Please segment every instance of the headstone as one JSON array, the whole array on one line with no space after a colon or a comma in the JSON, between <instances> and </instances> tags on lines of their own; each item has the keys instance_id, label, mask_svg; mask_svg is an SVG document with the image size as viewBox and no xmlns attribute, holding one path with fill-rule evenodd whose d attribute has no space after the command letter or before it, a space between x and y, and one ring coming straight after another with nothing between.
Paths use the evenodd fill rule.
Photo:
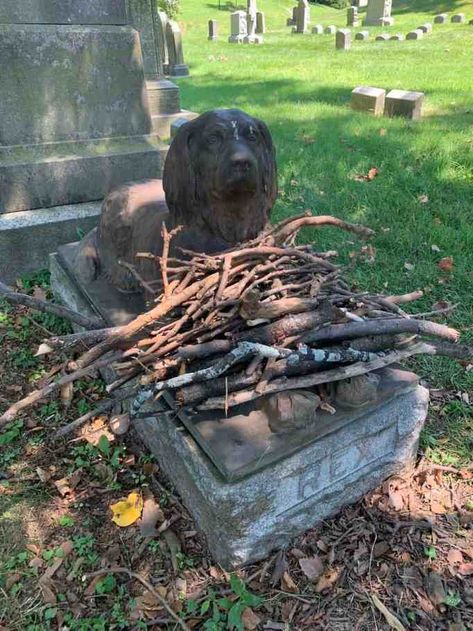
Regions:
<instances>
[{"instance_id":1,"label":"headstone","mask_svg":"<svg viewBox=\"0 0 473 631\"><path fill-rule=\"evenodd\" d=\"M325 26L324 33L327 34L335 34L337 30L337 27L334 25L330 25L326 27Z\"/></svg>"},{"instance_id":2,"label":"headstone","mask_svg":"<svg viewBox=\"0 0 473 631\"><path fill-rule=\"evenodd\" d=\"M264 34L266 31L265 20L265 16L264 12L258 11L256 13L256 33L259 34Z\"/></svg>"},{"instance_id":3,"label":"headstone","mask_svg":"<svg viewBox=\"0 0 473 631\"><path fill-rule=\"evenodd\" d=\"M308 28L310 21L310 10L308 0L299 0L297 7L296 14L296 25L294 29L293 28L293 33L303 34L308 32Z\"/></svg>"},{"instance_id":4,"label":"headstone","mask_svg":"<svg viewBox=\"0 0 473 631\"><path fill-rule=\"evenodd\" d=\"M464 13L459 13L452 16L451 21L453 23L465 23L466 21L466 17Z\"/></svg>"},{"instance_id":5,"label":"headstone","mask_svg":"<svg viewBox=\"0 0 473 631\"><path fill-rule=\"evenodd\" d=\"M365 86L359 86L354 89L351 94L351 105L352 109L371 113L377 116L381 116L384 112L386 91L384 89Z\"/></svg>"},{"instance_id":6,"label":"headstone","mask_svg":"<svg viewBox=\"0 0 473 631\"><path fill-rule=\"evenodd\" d=\"M100 211L100 201L110 189L130 180L156 177L161 171L166 149L152 129L151 115L145 87L145 76L139 33L128 24L125 0L43 0L39 2L0 0L0 94L0 277L9 283L16 277L47 265L46 249L50 251L76 237L78 230L89 230L95 223Z\"/></svg>"},{"instance_id":7,"label":"headstone","mask_svg":"<svg viewBox=\"0 0 473 631\"><path fill-rule=\"evenodd\" d=\"M416 120L420 119L421 115L421 109L424 97L424 93L420 92L406 91L395 89L389 92L386 96L385 103L385 110L384 114L391 117L396 116L400 116Z\"/></svg>"},{"instance_id":8,"label":"headstone","mask_svg":"<svg viewBox=\"0 0 473 631\"><path fill-rule=\"evenodd\" d=\"M287 23L286 21L287 26L295 26L296 24L297 9L298 7L296 6L292 8L292 17L287 19Z\"/></svg>"},{"instance_id":9,"label":"headstone","mask_svg":"<svg viewBox=\"0 0 473 631\"><path fill-rule=\"evenodd\" d=\"M422 39L424 35L423 31L419 29L410 32L406 35L406 39L409 40L413 40Z\"/></svg>"},{"instance_id":10,"label":"headstone","mask_svg":"<svg viewBox=\"0 0 473 631\"><path fill-rule=\"evenodd\" d=\"M356 32L355 39L356 40L367 40L369 37L369 31L364 30L357 33Z\"/></svg>"},{"instance_id":11,"label":"headstone","mask_svg":"<svg viewBox=\"0 0 473 631\"><path fill-rule=\"evenodd\" d=\"M375 39L375 41L387 41L390 39L390 35L386 33L382 33L378 35L377 35Z\"/></svg>"},{"instance_id":12,"label":"headstone","mask_svg":"<svg viewBox=\"0 0 473 631\"><path fill-rule=\"evenodd\" d=\"M391 16L392 0L369 0L367 8L367 13L364 22L365 25L382 26L389 26L393 24L394 20Z\"/></svg>"},{"instance_id":13,"label":"headstone","mask_svg":"<svg viewBox=\"0 0 473 631\"><path fill-rule=\"evenodd\" d=\"M347 26L354 27L358 27L360 24L360 22L358 14L358 8L353 6L347 9Z\"/></svg>"},{"instance_id":14,"label":"headstone","mask_svg":"<svg viewBox=\"0 0 473 631\"><path fill-rule=\"evenodd\" d=\"M431 23L426 23L422 25L417 28L421 30L425 33L423 34L431 34L433 30L433 27Z\"/></svg>"},{"instance_id":15,"label":"headstone","mask_svg":"<svg viewBox=\"0 0 473 631\"><path fill-rule=\"evenodd\" d=\"M212 19L208 21L208 40L215 41L218 39L218 22Z\"/></svg>"},{"instance_id":16,"label":"headstone","mask_svg":"<svg viewBox=\"0 0 473 631\"><path fill-rule=\"evenodd\" d=\"M404 35L400 33L396 33L390 37L390 40L397 41L403 41L405 40L405 36Z\"/></svg>"},{"instance_id":17,"label":"headstone","mask_svg":"<svg viewBox=\"0 0 473 631\"><path fill-rule=\"evenodd\" d=\"M247 32L243 39L243 43L250 44L260 44L263 40L261 36L256 34L257 21L256 0L247 0L247 9L246 16L247 28Z\"/></svg>"},{"instance_id":18,"label":"headstone","mask_svg":"<svg viewBox=\"0 0 473 631\"><path fill-rule=\"evenodd\" d=\"M350 29L340 29L336 32L335 45L337 50L349 50L351 47L351 33Z\"/></svg>"},{"instance_id":19,"label":"headstone","mask_svg":"<svg viewBox=\"0 0 473 631\"><path fill-rule=\"evenodd\" d=\"M246 13L240 10L232 13L230 17L231 23L231 33L228 39L229 43L243 43L244 38L247 36L247 24Z\"/></svg>"},{"instance_id":20,"label":"headstone","mask_svg":"<svg viewBox=\"0 0 473 631\"><path fill-rule=\"evenodd\" d=\"M323 26L319 24L316 25L312 27L312 34L316 34L318 35L323 34L324 30Z\"/></svg>"},{"instance_id":21,"label":"headstone","mask_svg":"<svg viewBox=\"0 0 473 631\"><path fill-rule=\"evenodd\" d=\"M356 501L391 475L414 464L420 432L424 423L428 406L428 391L417 383L413 374L395 370L383 373L383 379L398 380L397 393L374 409L365 409L347 413L342 426L334 417L319 420L319 426L313 439L305 430L294 430L289 434L273 434L269 428L270 419L256 410L244 410L230 413L229 417L215 417L194 421L192 434L182 430L181 422L172 415L149 410L147 417L134 419L133 426L141 440L154 456L196 521L197 528L204 533L212 558L226 569L263 559L276 549L287 547L295 537L347 505Z\"/></svg>"},{"instance_id":22,"label":"headstone","mask_svg":"<svg viewBox=\"0 0 473 631\"><path fill-rule=\"evenodd\" d=\"M165 32L162 28L162 21L167 24L167 16L163 13L158 14L158 7L156 2L149 2L149 0L126 0L127 12L129 24L139 32L141 41L147 93L150 108L152 123L152 129L162 138L169 139L171 122L178 117L194 117L193 113L181 110L179 90L178 86L164 76L164 68L166 63L166 72L169 73L169 62L167 48L165 40Z\"/></svg>"},{"instance_id":23,"label":"headstone","mask_svg":"<svg viewBox=\"0 0 473 631\"><path fill-rule=\"evenodd\" d=\"M447 23L448 19L448 14L446 13L441 13L443 14L439 14L434 17L434 23L437 24L443 24Z\"/></svg>"},{"instance_id":24,"label":"headstone","mask_svg":"<svg viewBox=\"0 0 473 631\"><path fill-rule=\"evenodd\" d=\"M169 76L173 77L188 76L189 74L188 66L184 62L184 58L182 44L182 35L178 24L172 20L168 20L166 27L166 42L168 51L169 67Z\"/></svg>"}]
</instances>

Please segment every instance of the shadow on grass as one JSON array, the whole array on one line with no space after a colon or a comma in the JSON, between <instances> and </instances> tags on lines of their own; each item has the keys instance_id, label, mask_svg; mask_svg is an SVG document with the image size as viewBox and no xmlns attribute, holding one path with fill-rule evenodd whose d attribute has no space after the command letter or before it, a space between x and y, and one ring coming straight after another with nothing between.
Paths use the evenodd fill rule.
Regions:
<instances>
[{"instance_id":1,"label":"shadow on grass","mask_svg":"<svg viewBox=\"0 0 473 631\"><path fill-rule=\"evenodd\" d=\"M432 15L444 12L451 12L461 8L464 3L462 0L445 0L441 1L437 0L418 0L414 3L410 0L399 2L393 1L393 14L402 15L412 13L432 13Z\"/></svg>"}]
</instances>

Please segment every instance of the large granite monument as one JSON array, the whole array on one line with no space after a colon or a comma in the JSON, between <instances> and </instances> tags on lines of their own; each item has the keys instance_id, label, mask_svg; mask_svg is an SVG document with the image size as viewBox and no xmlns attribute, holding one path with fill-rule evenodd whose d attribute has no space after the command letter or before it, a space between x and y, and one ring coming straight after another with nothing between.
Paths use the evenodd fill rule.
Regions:
<instances>
[{"instance_id":1,"label":"large granite monument","mask_svg":"<svg viewBox=\"0 0 473 631\"><path fill-rule=\"evenodd\" d=\"M364 21L364 25L379 26L390 26L394 24L394 19L391 15L392 5L392 0L369 0L368 3L366 16Z\"/></svg>"},{"instance_id":2,"label":"large granite monument","mask_svg":"<svg viewBox=\"0 0 473 631\"><path fill-rule=\"evenodd\" d=\"M182 116L175 89L154 90L153 82L164 78L159 69L159 60L153 52L151 32L138 23L151 3L135 0L0 0L0 58L2 62L0 112L0 277L10 283L16 276L46 266L48 253L60 244L76 239L79 233L95 226L100 210L100 203L109 190L124 182L155 177L161 173L166 147L161 141L161 136L169 136L169 121L164 125L153 117L167 111ZM158 92L159 99L148 98Z\"/></svg>"}]
</instances>

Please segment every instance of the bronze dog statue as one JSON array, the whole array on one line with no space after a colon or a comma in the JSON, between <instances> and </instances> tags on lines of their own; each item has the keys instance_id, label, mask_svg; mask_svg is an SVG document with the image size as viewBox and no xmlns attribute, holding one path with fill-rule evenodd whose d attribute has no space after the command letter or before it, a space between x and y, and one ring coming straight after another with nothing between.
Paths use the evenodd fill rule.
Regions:
<instances>
[{"instance_id":1,"label":"bronze dog statue","mask_svg":"<svg viewBox=\"0 0 473 631\"><path fill-rule=\"evenodd\" d=\"M209 254L222 251L242 241L253 238L265 227L277 195L277 177L275 151L269 130L264 123L237 109L209 111L182 126L170 146L164 166L163 179L125 185L110 193L103 203L99 226L85 237L79 247L76 270L88 282L103 274L120 291L133 292L141 289L136 279L121 262L133 265L144 281L154 280L159 274L153 261L136 258L136 252L148 252L161 255L163 242L161 234L163 220L169 230L182 224L182 229L171 242L171 249L182 259L179 247Z\"/></svg>"}]
</instances>

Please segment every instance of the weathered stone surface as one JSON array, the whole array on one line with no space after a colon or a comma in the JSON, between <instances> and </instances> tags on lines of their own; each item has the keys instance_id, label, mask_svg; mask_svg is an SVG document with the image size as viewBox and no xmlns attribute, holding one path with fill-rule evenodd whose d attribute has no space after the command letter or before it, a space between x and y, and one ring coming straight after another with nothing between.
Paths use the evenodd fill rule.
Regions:
<instances>
[{"instance_id":1,"label":"weathered stone surface","mask_svg":"<svg viewBox=\"0 0 473 631\"><path fill-rule=\"evenodd\" d=\"M443 24L447 23L448 19L448 14L446 13L441 13L443 14L439 14L434 17L434 23L437 24Z\"/></svg>"},{"instance_id":2,"label":"weathered stone surface","mask_svg":"<svg viewBox=\"0 0 473 631\"><path fill-rule=\"evenodd\" d=\"M323 26L319 24L318 24L312 27L312 34L316 34L318 35L323 34L324 30Z\"/></svg>"},{"instance_id":3,"label":"weathered stone surface","mask_svg":"<svg viewBox=\"0 0 473 631\"><path fill-rule=\"evenodd\" d=\"M134 426L141 439L157 458L159 465L178 491L194 518L199 529L204 532L214 559L226 568L262 559L275 549L288 545L294 537L363 495L390 475L412 463L428 406L428 391L419 386L395 397L373 412L368 412L301 448L294 453L236 482L225 482L194 440L167 414L134 419Z\"/></svg>"},{"instance_id":4,"label":"weathered stone surface","mask_svg":"<svg viewBox=\"0 0 473 631\"><path fill-rule=\"evenodd\" d=\"M217 20L212 20L212 19L208 21L208 40L213 41L217 40L218 38L218 24Z\"/></svg>"},{"instance_id":5,"label":"weathered stone surface","mask_svg":"<svg viewBox=\"0 0 473 631\"><path fill-rule=\"evenodd\" d=\"M189 76L189 71L188 66L184 63L184 59L182 43L182 36L178 23L172 20L168 20L166 27L166 44L168 51L168 60L169 64L168 69L169 77Z\"/></svg>"},{"instance_id":6,"label":"weathered stone surface","mask_svg":"<svg viewBox=\"0 0 473 631\"><path fill-rule=\"evenodd\" d=\"M425 33L423 34L431 34L433 30L433 27L431 23L426 23L422 25L417 28L421 30Z\"/></svg>"},{"instance_id":7,"label":"weathered stone surface","mask_svg":"<svg viewBox=\"0 0 473 631\"><path fill-rule=\"evenodd\" d=\"M386 95L385 102L385 115L390 117L395 116L400 116L412 119L413 120L418 120L421 116L421 109L425 93L419 92L398 90L396 89L391 91Z\"/></svg>"},{"instance_id":8,"label":"weathered stone surface","mask_svg":"<svg viewBox=\"0 0 473 631\"><path fill-rule=\"evenodd\" d=\"M369 39L369 31L364 30L357 33L356 32L355 39L356 40L365 40Z\"/></svg>"},{"instance_id":9,"label":"weathered stone surface","mask_svg":"<svg viewBox=\"0 0 473 631\"><path fill-rule=\"evenodd\" d=\"M0 0L0 24L18 24L22 23L33 24L73 24L92 25L96 24L125 25L127 21L126 8L124 0Z\"/></svg>"},{"instance_id":10,"label":"weathered stone surface","mask_svg":"<svg viewBox=\"0 0 473 631\"><path fill-rule=\"evenodd\" d=\"M335 34L337 30L337 27L334 25L330 25L324 28L324 33L327 34Z\"/></svg>"},{"instance_id":11,"label":"weathered stone surface","mask_svg":"<svg viewBox=\"0 0 473 631\"><path fill-rule=\"evenodd\" d=\"M375 41L387 41L390 39L390 35L386 33L382 33L378 35L377 35L375 39Z\"/></svg>"},{"instance_id":12,"label":"weathered stone surface","mask_svg":"<svg viewBox=\"0 0 473 631\"><path fill-rule=\"evenodd\" d=\"M295 29L293 29L293 33L303 34L308 32L308 29L310 21L310 10L308 0L299 0L298 4L296 8L295 19L296 20Z\"/></svg>"},{"instance_id":13,"label":"weathered stone surface","mask_svg":"<svg viewBox=\"0 0 473 631\"><path fill-rule=\"evenodd\" d=\"M466 21L466 17L464 13L459 13L452 16L451 21L453 23L465 23Z\"/></svg>"},{"instance_id":14,"label":"weathered stone surface","mask_svg":"<svg viewBox=\"0 0 473 631\"><path fill-rule=\"evenodd\" d=\"M367 6L368 4L368 0L352 0L352 5L358 8L362 8Z\"/></svg>"},{"instance_id":15,"label":"weathered stone surface","mask_svg":"<svg viewBox=\"0 0 473 631\"><path fill-rule=\"evenodd\" d=\"M27 211L0 215L0 277L4 282L13 283L17 277L42 269L47 268L49 253L61 245L78 239L79 231L85 233L97 225L100 212L101 202L90 202L82 204L31 211Z\"/></svg>"},{"instance_id":16,"label":"weathered stone surface","mask_svg":"<svg viewBox=\"0 0 473 631\"><path fill-rule=\"evenodd\" d=\"M406 39L409 40L413 40L422 39L424 35L423 31L419 29L415 29L415 30L410 32L406 35Z\"/></svg>"},{"instance_id":17,"label":"weathered stone surface","mask_svg":"<svg viewBox=\"0 0 473 631\"><path fill-rule=\"evenodd\" d=\"M231 33L228 39L228 43L243 43L244 38L247 36L247 26L246 13L243 11L236 11L231 14L230 18L231 28Z\"/></svg>"},{"instance_id":18,"label":"weathered stone surface","mask_svg":"<svg viewBox=\"0 0 473 631\"><path fill-rule=\"evenodd\" d=\"M148 0L126 0L127 7L128 23L139 32L145 76L146 80L155 80L163 77L164 73L163 66L163 59L160 53L161 47L158 39L160 36L160 29L154 27L157 19L157 4Z\"/></svg>"},{"instance_id":19,"label":"weathered stone surface","mask_svg":"<svg viewBox=\"0 0 473 631\"><path fill-rule=\"evenodd\" d=\"M264 34L266 31L265 15L262 11L257 11L256 14L256 33L259 34Z\"/></svg>"},{"instance_id":20,"label":"weathered stone surface","mask_svg":"<svg viewBox=\"0 0 473 631\"><path fill-rule=\"evenodd\" d=\"M354 27L358 27L360 24L360 22L358 14L358 8L354 6L352 6L347 9L347 26Z\"/></svg>"},{"instance_id":21,"label":"weathered stone surface","mask_svg":"<svg viewBox=\"0 0 473 631\"><path fill-rule=\"evenodd\" d=\"M391 25L395 22L391 19L392 0L369 0L367 7L367 11L364 23L366 25L386 26Z\"/></svg>"},{"instance_id":22,"label":"weathered stone surface","mask_svg":"<svg viewBox=\"0 0 473 631\"><path fill-rule=\"evenodd\" d=\"M341 50L349 50L351 47L351 33L350 29L339 29L336 33L335 43L336 49Z\"/></svg>"},{"instance_id":23,"label":"weathered stone surface","mask_svg":"<svg viewBox=\"0 0 473 631\"><path fill-rule=\"evenodd\" d=\"M405 40L405 36L404 35L400 33L396 33L390 37L390 40L397 41L403 41Z\"/></svg>"},{"instance_id":24,"label":"weathered stone surface","mask_svg":"<svg viewBox=\"0 0 473 631\"><path fill-rule=\"evenodd\" d=\"M365 86L359 86L354 89L351 94L351 105L352 109L371 113L377 116L382 116L384 110L386 90L380 88Z\"/></svg>"}]
</instances>

